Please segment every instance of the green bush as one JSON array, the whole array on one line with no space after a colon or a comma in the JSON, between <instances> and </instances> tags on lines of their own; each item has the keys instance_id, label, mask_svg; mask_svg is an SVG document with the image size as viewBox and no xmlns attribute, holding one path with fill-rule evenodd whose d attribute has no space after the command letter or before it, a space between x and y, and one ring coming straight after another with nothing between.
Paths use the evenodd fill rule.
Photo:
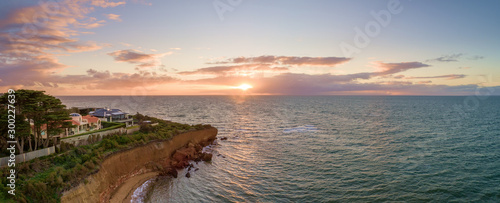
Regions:
<instances>
[{"instance_id":1,"label":"green bush","mask_svg":"<svg viewBox=\"0 0 500 203\"><path fill-rule=\"evenodd\" d=\"M141 144L145 144L152 140L163 139L168 139L179 133L197 129L198 130L207 128L207 125L189 125L176 123L145 116L141 119L150 120L159 125L153 126L141 127L140 131L130 135L124 135L116 134L103 136L97 135L92 135L87 138L88 145L76 147L73 145L65 142L61 142L56 154L36 159L29 162L18 164L18 177L16 183L16 194L14 202L59 202L61 193L82 182L89 173L98 169L104 157L111 152L124 148ZM7 183L7 178L1 179L0 192L0 202L5 202L5 197L12 197L7 194L8 188L4 187ZM9 174L8 167L0 169L0 174L5 177ZM107 127L120 127L124 124L108 123Z\"/></svg>"},{"instance_id":2,"label":"green bush","mask_svg":"<svg viewBox=\"0 0 500 203\"><path fill-rule=\"evenodd\" d=\"M118 144L123 145L130 143L131 141L129 137L124 135L125 136L119 136L117 140Z\"/></svg>"}]
</instances>

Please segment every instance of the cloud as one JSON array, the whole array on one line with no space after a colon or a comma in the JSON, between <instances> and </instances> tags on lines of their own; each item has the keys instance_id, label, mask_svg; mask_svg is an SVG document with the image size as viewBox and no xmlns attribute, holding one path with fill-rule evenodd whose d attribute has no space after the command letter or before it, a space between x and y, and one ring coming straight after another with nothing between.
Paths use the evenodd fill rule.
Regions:
<instances>
[{"instance_id":1,"label":"cloud","mask_svg":"<svg viewBox=\"0 0 500 203\"><path fill-rule=\"evenodd\" d=\"M351 58L339 57L310 57L288 56L282 56L262 55L264 56L252 57L238 57L229 59L225 61L220 61L213 63L216 64L239 63L250 63L271 64L287 65L304 66L335 66L349 61Z\"/></svg>"},{"instance_id":2,"label":"cloud","mask_svg":"<svg viewBox=\"0 0 500 203\"><path fill-rule=\"evenodd\" d=\"M426 60L426 62L457 62L459 58L460 58L465 54L461 53L459 53L457 54L445 55L437 58L431 59Z\"/></svg>"},{"instance_id":3,"label":"cloud","mask_svg":"<svg viewBox=\"0 0 500 203\"><path fill-rule=\"evenodd\" d=\"M130 49L126 50L119 50L114 52L108 53L108 55L113 56L116 62L126 62L134 64L139 64L136 66L140 68L155 67L165 67L161 63L160 59L165 56L168 55L172 54L174 52L169 52L158 54L146 54L141 52L141 51Z\"/></svg>"},{"instance_id":4,"label":"cloud","mask_svg":"<svg viewBox=\"0 0 500 203\"><path fill-rule=\"evenodd\" d=\"M469 60L479 60L484 59L484 56L475 55L475 56L470 57Z\"/></svg>"},{"instance_id":5,"label":"cloud","mask_svg":"<svg viewBox=\"0 0 500 203\"><path fill-rule=\"evenodd\" d=\"M192 80L185 80L184 83L206 85L233 86L243 83L249 83L254 87L250 91L256 94L309 95L340 94L403 94L426 95L456 95L473 94L476 89L481 88L476 85L463 85L459 86L437 85L431 85L432 81L420 81L416 82L408 81L384 81L368 82L368 79L383 76L388 76L409 70L427 67L431 66L420 62L385 63L380 61L375 63L379 70L374 72L364 72L360 73L339 75L327 74L314 74L284 72L279 74L268 77L256 76L258 77L250 77L234 74L224 74L243 68L248 68L248 64L229 66L215 66L184 73L182 74L211 74L217 77ZM270 57L268 58L262 57L257 60L244 60L235 62L263 62L260 64L250 64L256 66L267 67L273 65L274 58ZM465 75L453 74L446 75L423 77L413 77L412 79L440 78L451 79L456 79L466 77ZM409 79L403 75L397 75L390 78L403 79Z\"/></svg>"},{"instance_id":6,"label":"cloud","mask_svg":"<svg viewBox=\"0 0 500 203\"><path fill-rule=\"evenodd\" d=\"M58 85L54 83L54 79L60 78L56 74L69 67L58 61L57 56L64 54L97 50L110 45L89 41L80 41L76 36L89 33L80 29L88 29L97 27L102 25L104 21L92 17L86 16L94 10L90 5L106 7L114 6L112 2L86 0L78 1L65 0L60 2L46 1L33 5L10 10L4 19L0 19L0 86L33 86L40 85L44 86L57 87Z\"/></svg>"},{"instance_id":7,"label":"cloud","mask_svg":"<svg viewBox=\"0 0 500 203\"><path fill-rule=\"evenodd\" d=\"M316 75L285 73L276 76L265 78L250 78L238 76L222 76L214 78L185 81L183 81L190 84L219 85L223 85L232 86L243 83L248 83L252 85L251 93L258 94L304 95L353 94L399 94L422 95L472 95L478 89L484 89L476 85L462 85L458 86L438 85L430 85L430 81L419 82L415 84L411 82L387 81L378 82L362 83L358 80L369 78L371 73L340 75L334 75L328 74ZM489 87L488 91L492 93L491 89L499 89L499 87Z\"/></svg>"},{"instance_id":8,"label":"cloud","mask_svg":"<svg viewBox=\"0 0 500 203\"><path fill-rule=\"evenodd\" d=\"M172 50L181 50L181 48L169 48Z\"/></svg>"},{"instance_id":9,"label":"cloud","mask_svg":"<svg viewBox=\"0 0 500 203\"><path fill-rule=\"evenodd\" d=\"M442 78L450 80L455 79L459 79L464 78L467 76L463 74L450 74L448 75L433 76L419 77L407 77L404 79L431 79Z\"/></svg>"},{"instance_id":10,"label":"cloud","mask_svg":"<svg viewBox=\"0 0 500 203\"><path fill-rule=\"evenodd\" d=\"M0 86L8 87L9 86L32 87L46 87L46 88L63 86L67 87L91 89L108 90L124 89L138 87L148 87L152 86L172 83L180 81L180 80L164 74L158 74L154 72L141 71L137 73L122 73L118 72L112 73L106 70L104 71L100 71L93 69L89 69L85 72L88 74L74 75L38 74L35 72L25 72L28 74L22 75L18 75L10 73L6 73L4 69L0 69L1 74L8 74L12 77L6 77L0 82Z\"/></svg>"},{"instance_id":11,"label":"cloud","mask_svg":"<svg viewBox=\"0 0 500 203\"><path fill-rule=\"evenodd\" d=\"M386 75L393 74L401 72L412 69L423 68L423 67L427 67L431 66L420 62L411 62L391 63L386 63L378 61L374 63L376 64L376 65L380 70L380 71L374 74L381 76L382 75Z\"/></svg>"},{"instance_id":12,"label":"cloud","mask_svg":"<svg viewBox=\"0 0 500 203\"><path fill-rule=\"evenodd\" d=\"M242 75L247 76L255 74L257 72L284 72L290 70L285 67L272 67L268 65L264 64L245 64L243 65L221 66L217 66L202 68L198 69L194 71L187 71L177 73L183 75L198 75L202 74L211 75Z\"/></svg>"},{"instance_id":13,"label":"cloud","mask_svg":"<svg viewBox=\"0 0 500 203\"><path fill-rule=\"evenodd\" d=\"M120 15L114 14L106 14L106 16L108 19L117 21L121 22L122 20L120 19Z\"/></svg>"},{"instance_id":14,"label":"cloud","mask_svg":"<svg viewBox=\"0 0 500 203\"><path fill-rule=\"evenodd\" d=\"M344 63L350 60L349 58L337 57L308 57L288 56L284 56L262 55L264 56L252 57L237 57L224 60L223 58L215 59L218 61L207 63L210 64L218 64L219 66L200 68L193 71L187 71L179 72L180 75L205 75L228 76L245 76L254 77L267 75L268 76L277 75L275 74L290 72L290 66L298 66L302 67L311 66L321 66L332 67L339 64Z\"/></svg>"},{"instance_id":15,"label":"cloud","mask_svg":"<svg viewBox=\"0 0 500 203\"><path fill-rule=\"evenodd\" d=\"M127 3L123 1L117 2L111 2L107 0L93 0L91 3L91 5L100 7L104 8L111 7L115 7L117 6L126 4Z\"/></svg>"},{"instance_id":16,"label":"cloud","mask_svg":"<svg viewBox=\"0 0 500 203\"><path fill-rule=\"evenodd\" d=\"M84 86L88 89L118 89L140 87L140 86L147 87L151 86L167 84L180 81L178 79L165 75L160 75L154 72L148 72L144 71L137 73L111 73L108 71L99 71L90 69L86 71L88 75L83 77L85 82ZM62 79L67 79L63 77Z\"/></svg>"}]
</instances>

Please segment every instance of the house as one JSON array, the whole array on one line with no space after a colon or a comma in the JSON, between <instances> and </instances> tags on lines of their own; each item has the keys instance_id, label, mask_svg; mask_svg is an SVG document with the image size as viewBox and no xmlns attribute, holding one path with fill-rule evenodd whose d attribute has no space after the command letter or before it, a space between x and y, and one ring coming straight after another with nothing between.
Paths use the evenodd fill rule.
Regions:
<instances>
[{"instance_id":1,"label":"house","mask_svg":"<svg viewBox=\"0 0 500 203\"><path fill-rule=\"evenodd\" d=\"M69 115L72 119L66 121L71 121L71 122L73 126L70 128L65 128L63 132L60 134L53 137L66 137L71 135L78 134L90 131L101 129L101 121L99 118L92 116L86 115L88 116L81 116L81 115L77 113L73 113ZM41 137L45 139L47 136L47 125L45 124L41 126L41 133L40 131ZM34 126L32 122L31 124L32 132L34 131Z\"/></svg>"},{"instance_id":2,"label":"house","mask_svg":"<svg viewBox=\"0 0 500 203\"><path fill-rule=\"evenodd\" d=\"M70 116L73 119L69 121L71 121L73 125L73 128L67 128L66 131L66 136L76 134L82 133L99 129L101 129L101 120L98 118L90 115L82 116L80 114L76 113L71 113Z\"/></svg>"},{"instance_id":3,"label":"house","mask_svg":"<svg viewBox=\"0 0 500 203\"><path fill-rule=\"evenodd\" d=\"M129 114L129 113L124 112L119 109L112 109L104 108L102 109L98 109L94 111L89 112L89 116L90 115L97 117L102 121L111 122L125 123L127 127L133 125L133 119Z\"/></svg>"}]
</instances>

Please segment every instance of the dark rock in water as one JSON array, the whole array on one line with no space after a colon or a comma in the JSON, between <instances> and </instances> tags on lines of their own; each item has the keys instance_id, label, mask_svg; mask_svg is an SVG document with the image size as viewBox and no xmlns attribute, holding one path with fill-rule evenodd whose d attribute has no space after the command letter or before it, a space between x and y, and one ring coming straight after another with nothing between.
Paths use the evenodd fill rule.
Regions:
<instances>
[{"instance_id":1,"label":"dark rock in water","mask_svg":"<svg viewBox=\"0 0 500 203\"><path fill-rule=\"evenodd\" d=\"M202 160L206 162L213 160L212 159L212 154L207 153L203 153L202 156Z\"/></svg>"},{"instance_id":2,"label":"dark rock in water","mask_svg":"<svg viewBox=\"0 0 500 203\"><path fill-rule=\"evenodd\" d=\"M188 178L190 178L190 173L188 171L188 174L187 172L185 176Z\"/></svg>"},{"instance_id":3,"label":"dark rock in water","mask_svg":"<svg viewBox=\"0 0 500 203\"><path fill-rule=\"evenodd\" d=\"M178 173L176 169L172 168L171 173L171 175L175 178L179 177L178 176Z\"/></svg>"},{"instance_id":4,"label":"dark rock in water","mask_svg":"<svg viewBox=\"0 0 500 203\"><path fill-rule=\"evenodd\" d=\"M227 140L229 138L225 137L221 137L220 140Z\"/></svg>"},{"instance_id":5,"label":"dark rock in water","mask_svg":"<svg viewBox=\"0 0 500 203\"><path fill-rule=\"evenodd\" d=\"M195 171L198 171L199 169L200 168L195 168L194 172Z\"/></svg>"},{"instance_id":6,"label":"dark rock in water","mask_svg":"<svg viewBox=\"0 0 500 203\"><path fill-rule=\"evenodd\" d=\"M197 152L201 152L203 148L204 147L199 144L197 144L196 146L195 144L195 149Z\"/></svg>"},{"instance_id":7,"label":"dark rock in water","mask_svg":"<svg viewBox=\"0 0 500 203\"><path fill-rule=\"evenodd\" d=\"M160 174L161 175L165 175L170 176L174 178L177 178L178 174L177 170L174 168L170 168Z\"/></svg>"}]
</instances>

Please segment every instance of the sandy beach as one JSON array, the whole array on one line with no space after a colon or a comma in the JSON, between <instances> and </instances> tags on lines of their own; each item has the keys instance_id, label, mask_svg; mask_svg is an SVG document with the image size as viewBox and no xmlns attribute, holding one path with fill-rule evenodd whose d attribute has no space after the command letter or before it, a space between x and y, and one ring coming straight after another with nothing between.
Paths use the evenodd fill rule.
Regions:
<instances>
[{"instance_id":1,"label":"sandy beach","mask_svg":"<svg viewBox=\"0 0 500 203\"><path fill-rule=\"evenodd\" d=\"M158 176L159 172L149 172L147 173L135 176L127 180L117 188L115 192L112 196L110 200L111 203L131 202L130 201L134 191L145 182L150 179L155 177Z\"/></svg>"}]
</instances>

